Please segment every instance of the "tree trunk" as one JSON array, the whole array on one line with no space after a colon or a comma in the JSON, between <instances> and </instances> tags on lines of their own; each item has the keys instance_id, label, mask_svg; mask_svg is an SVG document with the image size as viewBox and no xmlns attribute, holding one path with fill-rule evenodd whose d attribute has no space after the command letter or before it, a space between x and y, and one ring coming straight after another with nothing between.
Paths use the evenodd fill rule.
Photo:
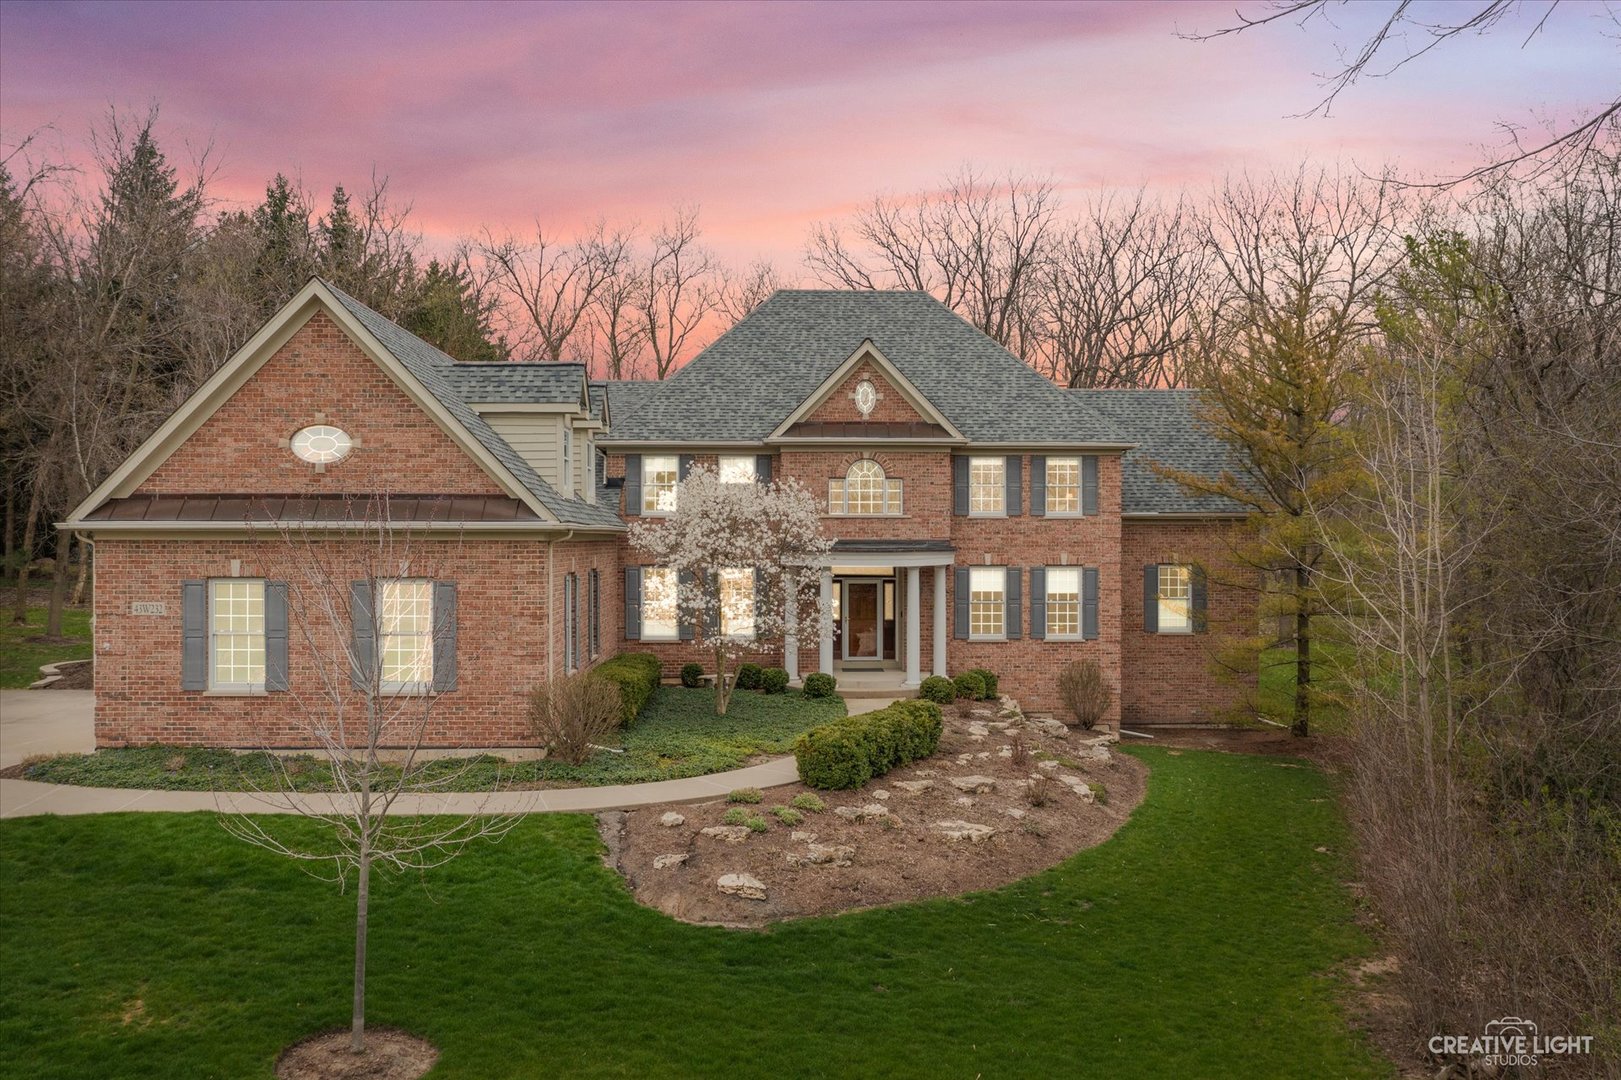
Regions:
<instances>
[{"instance_id":1,"label":"tree trunk","mask_svg":"<svg viewBox=\"0 0 1621 1080\"><path fill-rule=\"evenodd\" d=\"M67 530L58 530L55 551L55 564L44 635L48 638L59 638L63 636L62 624L73 535Z\"/></svg>"},{"instance_id":2,"label":"tree trunk","mask_svg":"<svg viewBox=\"0 0 1621 1080\"><path fill-rule=\"evenodd\" d=\"M356 925L351 1033L351 1051L356 1054L365 1053L365 1030L364 1007L369 893L369 874L371 858L370 841L369 792L362 791L363 821L361 831L356 908ZM369 777L362 782L364 787L369 788Z\"/></svg>"},{"instance_id":3,"label":"tree trunk","mask_svg":"<svg viewBox=\"0 0 1621 1080\"><path fill-rule=\"evenodd\" d=\"M1295 569L1296 612L1295 616L1296 662L1296 682L1291 729L1292 734L1297 737L1306 737L1309 733L1309 691L1311 675L1311 644L1310 613L1306 594L1308 585L1308 571L1303 565Z\"/></svg>"},{"instance_id":4,"label":"tree trunk","mask_svg":"<svg viewBox=\"0 0 1621 1080\"><path fill-rule=\"evenodd\" d=\"M28 587L29 565L32 560L36 533L36 524L40 511L44 484L36 483L30 498L19 556L18 574L12 621L14 625L25 625L28 607Z\"/></svg>"},{"instance_id":5,"label":"tree trunk","mask_svg":"<svg viewBox=\"0 0 1621 1080\"><path fill-rule=\"evenodd\" d=\"M86 589L88 585L94 549L93 544L88 543L81 537L79 541L80 556L78 570L70 601L71 605L77 607L83 604Z\"/></svg>"},{"instance_id":6,"label":"tree trunk","mask_svg":"<svg viewBox=\"0 0 1621 1080\"><path fill-rule=\"evenodd\" d=\"M728 708L732 689L728 683L725 665L725 654L723 649L717 647L714 652L715 658L715 711L717 716L725 716Z\"/></svg>"}]
</instances>

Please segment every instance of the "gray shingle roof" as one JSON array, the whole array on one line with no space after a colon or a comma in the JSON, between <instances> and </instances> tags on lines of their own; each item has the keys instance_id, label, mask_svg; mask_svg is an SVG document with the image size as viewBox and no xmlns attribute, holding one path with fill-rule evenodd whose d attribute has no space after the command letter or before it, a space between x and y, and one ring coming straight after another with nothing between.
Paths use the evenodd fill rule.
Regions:
<instances>
[{"instance_id":1,"label":"gray shingle roof","mask_svg":"<svg viewBox=\"0 0 1621 1080\"><path fill-rule=\"evenodd\" d=\"M623 408L616 397L612 439L646 441L757 441L765 438L868 338L969 441L1129 442L1102 413L1055 386L927 293L908 291L781 290L772 296L654 391L640 391L634 408Z\"/></svg>"},{"instance_id":2,"label":"gray shingle roof","mask_svg":"<svg viewBox=\"0 0 1621 1080\"><path fill-rule=\"evenodd\" d=\"M336 298L391 353L456 420L504 466L531 495L563 523L593 526L624 527L616 511L610 506L561 495L472 409L457 388L457 361L329 283L324 282Z\"/></svg>"},{"instance_id":3,"label":"gray shingle roof","mask_svg":"<svg viewBox=\"0 0 1621 1080\"><path fill-rule=\"evenodd\" d=\"M1216 513L1243 512L1244 506L1223 496L1194 495L1152 470L1153 462L1186 472L1215 476L1226 470L1238 471L1239 461L1233 449L1209 431L1196 414L1199 397L1198 390L1170 389L1097 390L1079 389L1067 392L1108 416L1139 445L1124 456L1122 471L1122 500L1124 513Z\"/></svg>"},{"instance_id":4,"label":"gray shingle roof","mask_svg":"<svg viewBox=\"0 0 1621 1080\"><path fill-rule=\"evenodd\" d=\"M451 385L465 401L481 403L499 402L572 405L578 400L586 375L584 365L572 363L532 363L488 362L484 363L458 363L446 373Z\"/></svg>"}]
</instances>

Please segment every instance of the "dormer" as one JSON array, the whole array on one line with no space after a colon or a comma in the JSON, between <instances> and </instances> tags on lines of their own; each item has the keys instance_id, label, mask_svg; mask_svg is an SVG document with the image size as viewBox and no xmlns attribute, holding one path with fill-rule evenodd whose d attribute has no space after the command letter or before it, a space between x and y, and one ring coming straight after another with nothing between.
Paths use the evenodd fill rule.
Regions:
<instances>
[{"instance_id":1,"label":"dormer","mask_svg":"<svg viewBox=\"0 0 1621 1080\"><path fill-rule=\"evenodd\" d=\"M596 485L592 480L596 436L604 425L605 404L594 401L584 365L569 363L458 364L452 374L465 401L545 480L563 496L596 502Z\"/></svg>"}]
</instances>

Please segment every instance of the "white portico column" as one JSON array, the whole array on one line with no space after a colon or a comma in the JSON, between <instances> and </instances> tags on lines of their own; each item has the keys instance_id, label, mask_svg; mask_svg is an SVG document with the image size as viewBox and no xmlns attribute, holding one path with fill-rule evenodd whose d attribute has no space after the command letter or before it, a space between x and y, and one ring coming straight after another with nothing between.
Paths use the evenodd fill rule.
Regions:
<instances>
[{"instance_id":1,"label":"white portico column","mask_svg":"<svg viewBox=\"0 0 1621 1080\"><path fill-rule=\"evenodd\" d=\"M905 672L904 686L915 687L921 683L920 666L920 622L920 571L917 566L906 567L906 589Z\"/></svg>"},{"instance_id":2,"label":"white portico column","mask_svg":"<svg viewBox=\"0 0 1621 1080\"><path fill-rule=\"evenodd\" d=\"M798 574L788 576L786 580L784 649L783 666L789 675L789 681L795 683L799 682L799 650L797 634L798 620L799 581Z\"/></svg>"},{"instance_id":3,"label":"white portico column","mask_svg":"<svg viewBox=\"0 0 1621 1080\"><path fill-rule=\"evenodd\" d=\"M820 620L819 671L831 674L833 670L833 629L831 619L833 581L830 568L823 568L820 574Z\"/></svg>"},{"instance_id":4,"label":"white portico column","mask_svg":"<svg viewBox=\"0 0 1621 1080\"><path fill-rule=\"evenodd\" d=\"M937 676L946 676L946 643L947 639L946 580L951 568L947 566L935 566L933 570L934 587L933 634L933 674Z\"/></svg>"}]
</instances>

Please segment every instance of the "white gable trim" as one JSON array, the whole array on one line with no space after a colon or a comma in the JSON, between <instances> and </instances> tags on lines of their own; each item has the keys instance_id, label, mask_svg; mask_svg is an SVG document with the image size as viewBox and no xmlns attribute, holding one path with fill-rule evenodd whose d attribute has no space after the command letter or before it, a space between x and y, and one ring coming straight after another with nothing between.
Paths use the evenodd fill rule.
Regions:
<instances>
[{"instance_id":1,"label":"white gable trim","mask_svg":"<svg viewBox=\"0 0 1621 1080\"><path fill-rule=\"evenodd\" d=\"M767 437L767 441L781 439L791 427L812 413L830 397L850 374L864 362L869 360L922 418L943 428L951 439L965 441L965 437L877 347L870 339L866 339Z\"/></svg>"},{"instance_id":2,"label":"white gable trim","mask_svg":"<svg viewBox=\"0 0 1621 1080\"><path fill-rule=\"evenodd\" d=\"M409 371L345 308L319 279L312 279L236 352L70 514L66 525L94 529L98 524L82 519L108 499L128 497L252 377L318 311L325 311L358 347L378 365L396 386L421 409L508 494L526 505L546 522L557 522L557 517L541 504Z\"/></svg>"}]
</instances>

